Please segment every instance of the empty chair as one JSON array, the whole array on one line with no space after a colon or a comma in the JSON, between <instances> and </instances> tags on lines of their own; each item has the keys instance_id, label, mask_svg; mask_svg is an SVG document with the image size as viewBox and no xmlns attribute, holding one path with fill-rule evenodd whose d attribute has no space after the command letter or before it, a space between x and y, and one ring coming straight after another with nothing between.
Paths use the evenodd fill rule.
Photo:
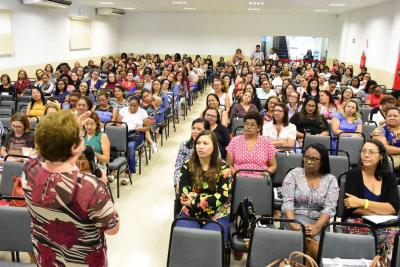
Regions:
<instances>
[{"instance_id":1,"label":"empty chair","mask_svg":"<svg viewBox=\"0 0 400 267\"><path fill-rule=\"evenodd\" d=\"M4 106L0 107L0 117L6 118L10 118L11 117L13 113L11 109L8 107L2 107Z\"/></svg>"},{"instance_id":2,"label":"empty chair","mask_svg":"<svg viewBox=\"0 0 400 267\"><path fill-rule=\"evenodd\" d=\"M237 118L233 118L230 123L231 131L233 134L235 131L239 126L244 127L244 120L245 119L241 118L235 117Z\"/></svg>"},{"instance_id":3,"label":"empty chair","mask_svg":"<svg viewBox=\"0 0 400 267\"><path fill-rule=\"evenodd\" d=\"M247 259L247 266L252 267L265 266L275 260L282 258L287 258L290 253L294 251L305 252L306 244L305 230L304 226L299 223L302 227L302 231L295 231L262 227L255 227L250 243L250 247ZM271 221L290 222L297 222L294 220L279 219L269 218L261 218L256 221L264 219Z\"/></svg>"},{"instance_id":4,"label":"empty chair","mask_svg":"<svg viewBox=\"0 0 400 267\"><path fill-rule=\"evenodd\" d=\"M23 171L24 163L11 161L5 161L3 166L3 170L2 177L0 184L0 195L12 196L13 186L13 177L16 176L21 176Z\"/></svg>"},{"instance_id":5,"label":"empty chair","mask_svg":"<svg viewBox=\"0 0 400 267\"><path fill-rule=\"evenodd\" d=\"M366 141L371 139L371 134L377 127L377 126L375 122L374 123L368 122L363 125L362 132L364 134L365 138Z\"/></svg>"},{"instance_id":6,"label":"empty chair","mask_svg":"<svg viewBox=\"0 0 400 267\"><path fill-rule=\"evenodd\" d=\"M359 162L361 149L365 141L365 136L361 133L360 132L360 137L347 137L343 136L340 134L338 138L337 147L338 155L339 155L343 154L339 150L347 151L349 155L350 159L350 162L351 166L358 165Z\"/></svg>"},{"instance_id":7,"label":"empty chair","mask_svg":"<svg viewBox=\"0 0 400 267\"><path fill-rule=\"evenodd\" d=\"M302 160L303 156L302 154L298 154L282 152L276 152L277 169L275 173L272 178L274 187L275 186L281 186L286 175L288 171L294 168L303 166L302 165Z\"/></svg>"},{"instance_id":8,"label":"empty chair","mask_svg":"<svg viewBox=\"0 0 400 267\"><path fill-rule=\"evenodd\" d=\"M230 220L230 235L232 248L236 250L243 251L247 251L244 241L235 234L237 230L233 221L239 205L241 201L245 198L249 198L253 202L256 215L270 216L273 212L273 188L271 180L269 177L257 177L240 176L241 169L235 174L233 183L232 194L232 200ZM260 172L260 176L262 171L257 171Z\"/></svg>"},{"instance_id":9,"label":"empty chair","mask_svg":"<svg viewBox=\"0 0 400 267\"><path fill-rule=\"evenodd\" d=\"M104 132L108 135L110 142L110 146L114 146L120 155L108 164L108 172L117 171L116 180L117 178L117 198L119 198L120 192L120 179L119 175L128 169L129 179L132 185L132 180L128 168L127 158L126 157L128 149L128 143L127 139L128 133L128 126L124 123L120 123L126 126L124 127L112 126L108 124L113 122L107 122L104 127ZM123 152L124 156L120 156Z\"/></svg>"},{"instance_id":10,"label":"empty chair","mask_svg":"<svg viewBox=\"0 0 400 267\"><path fill-rule=\"evenodd\" d=\"M188 266L195 267L201 267L205 266L210 267L220 267L224 266L224 240L222 226L219 225L221 230L219 231L215 231L199 229L187 228L176 226L177 221L182 220L182 218L174 221L171 227L167 266L170 267L184 267Z\"/></svg>"},{"instance_id":11,"label":"empty chair","mask_svg":"<svg viewBox=\"0 0 400 267\"><path fill-rule=\"evenodd\" d=\"M339 178L343 173L347 173L350 169L350 163L349 154L345 151L341 151L341 155L329 155L330 166L331 172L329 172L337 178Z\"/></svg>"},{"instance_id":12,"label":"empty chair","mask_svg":"<svg viewBox=\"0 0 400 267\"><path fill-rule=\"evenodd\" d=\"M33 252L33 248L31 238L31 219L29 214L27 208L23 207L16 207L0 206L0 251L21 252ZM29 264L15 263L3 261L0 260L0 266L8 267L16 267L21 266L32 267L37 265L35 264ZM19 258L17 253L17 260Z\"/></svg>"},{"instance_id":13,"label":"empty chair","mask_svg":"<svg viewBox=\"0 0 400 267\"><path fill-rule=\"evenodd\" d=\"M305 134L303 145L303 152L305 148L311 144L319 143L323 145L325 148L330 149L331 149L331 138L330 136L326 136L316 135Z\"/></svg>"},{"instance_id":14,"label":"empty chair","mask_svg":"<svg viewBox=\"0 0 400 267\"><path fill-rule=\"evenodd\" d=\"M4 101L12 101L14 100L14 96L12 95L0 95L0 103L2 103Z\"/></svg>"},{"instance_id":15,"label":"empty chair","mask_svg":"<svg viewBox=\"0 0 400 267\"><path fill-rule=\"evenodd\" d=\"M364 121L368 121L369 119L369 115L372 109L371 107L360 107L360 112L362 116L362 120Z\"/></svg>"},{"instance_id":16,"label":"empty chair","mask_svg":"<svg viewBox=\"0 0 400 267\"><path fill-rule=\"evenodd\" d=\"M323 229L321 234L321 238L319 246L318 257L317 261L320 265L323 258L333 258L337 257L345 259L360 259L362 258L371 260L376 255L377 249L377 239L375 231L371 226L363 224L358 224L333 222L326 225ZM331 226L358 227L369 228L373 235L349 234L333 232L328 232L327 229Z\"/></svg>"},{"instance_id":17,"label":"empty chair","mask_svg":"<svg viewBox=\"0 0 400 267\"><path fill-rule=\"evenodd\" d=\"M15 111L16 106L16 102L12 100L1 100L0 107L1 108L3 108L8 109L8 108L12 110L12 113L16 112Z\"/></svg>"},{"instance_id":18,"label":"empty chair","mask_svg":"<svg viewBox=\"0 0 400 267\"><path fill-rule=\"evenodd\" d=\"M25 113L27 109L28 103L26 102L17 102L17 107L16 111L19 112Z\"/></svg>"}]
</instances>

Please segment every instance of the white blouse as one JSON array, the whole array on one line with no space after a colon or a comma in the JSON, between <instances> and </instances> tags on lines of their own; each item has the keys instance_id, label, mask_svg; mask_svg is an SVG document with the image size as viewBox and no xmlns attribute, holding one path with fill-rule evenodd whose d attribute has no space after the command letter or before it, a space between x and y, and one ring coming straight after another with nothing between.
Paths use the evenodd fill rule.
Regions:
<instances>
[{"instance_id":1,"label":"white blouse","mask_svg":"<svg viewBox=\"0 0 400 267\"><path fill-rule=\"evenodd\" d=\"M263 136L265 136L271 140L272 141L286 141L290 139L292 140L296 140L296 127L294 124L290 123L285 127L281 128L281 130L278 135L278 133L272 121L265 123L263 127Z\"/></svg>"}]
</instances>

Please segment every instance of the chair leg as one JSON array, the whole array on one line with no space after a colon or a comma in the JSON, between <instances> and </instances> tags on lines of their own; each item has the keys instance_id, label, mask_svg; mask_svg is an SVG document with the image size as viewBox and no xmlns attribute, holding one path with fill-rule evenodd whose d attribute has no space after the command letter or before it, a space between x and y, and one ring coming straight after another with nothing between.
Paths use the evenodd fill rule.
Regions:
<instances>
[{"instance_id":1,"label":"chair leg","mask_svg":"<svg viewBox=\"0 0 400 267\"><path fill-rule=\"evenodd\" d=\"M144 148L145 157L146 161L146 165L148 165L148 161L147 150ZM151 154L151 151L148 153Z\"/></svg>"},{"instance_id":2,"label":"chair leg","mask_svg":"<svg viewBox=\"0 0 400 267\"><path fill-rule=\"evenodd\" d=\"M117 198L119 198L120 194L120 178L119 180L120 169L118 169L117 172Z\"/></svg>"},{"instance_id":3,"label":"chair leg","mask_svg":"<svg viewBox=\"0 0 400 267\"><path fill-rule=\"evenodd\" d=\"M110 196L113 203L114 203L114 199L112 191L110 185L110 183L107 184L107 185Z\"/></svg>"},{"instance_id":4,"label":"chair leg","mask_svg":"<svg viewBox=\"0 0 400 267\"><path fill-rule=\"evenodd\" d=\"M130 185L133 185L132 181L131 174L129 171L129 167L128 170L128 175L130 183Z\"/></svg>"},{"instance_id":5,"label":"chair leg","mask_svg":"<svg viewBox=\"0 0 400 267\"><path fill-rule=\"evenodd\" d=\"M160 132L162 133L160 133L161 137L161 148L163 145L163 133L164 135L163 131L163 127Z\"/></svg>"},{"instance_id":6,"label":"chair leg","mask_svg":"<svg viewBox=\"0 0 400 267\"><path fill-rule=\"evenodd\" d=\"M139 175L141 175L141 153L140 155L141 148L139 151L138 149L138 153L139 167Z\"/></svg>"}]
</instances>

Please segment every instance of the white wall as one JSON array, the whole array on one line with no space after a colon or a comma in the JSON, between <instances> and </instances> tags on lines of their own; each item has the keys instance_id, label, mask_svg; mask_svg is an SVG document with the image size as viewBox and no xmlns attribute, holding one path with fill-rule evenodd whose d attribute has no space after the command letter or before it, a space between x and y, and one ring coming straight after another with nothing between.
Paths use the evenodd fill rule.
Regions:
<instances>
[{"instance_id":1,"label":"white wall","mask_svg":"<svg viewBox=\"0 0 400 267\"><path fill-rule=\"evenodd\" d=\"M245 54L249 55L255 48L255 44L260 43L262 35L287 35L329 37L329 48L328 57L333 58L337 57L339 29L336 24L338 20L334 15L304 14L251 14L232 14L164 13L132 13L123 17L121 21L121 38L120 51L143 53L147 52L172 53L176 52L194 54L232 55L236 48L241 48Z\"/></svg>"},{"instance_id":2,"label":"white wall","mask_svg":"<svg viewBox=\"0 0 400 267\"><path fill-rule=\"evenodd\" d=\"M66 9L48 9L35 7L25 6L18 0L9 0L5 1L0 1L0 8L9 9L13 10L13 19L14 54L11 56L6 56L0 57L0 69L9 69L27 65L42 64L50 62L58 62L76 59L106 55L119 52L119 19L114 17L104 17L95 15L94 8L82 7L73 4L72 6ZM78 15L90 17L92 24L91 28L92 38L92 44L91 49L75 51L69 51L69 16L80 16Z\"/></svg>"},{"instance_id":3,"label":"white wall","mask_svg":"<svg viewBox=\"0 0 400 267\"><path fill-rule=\"evenodd\" d=\"M400 1L396 0L389 3L344 14L339 17L339 24L341 29L339 59L346 62L353 63L359 65L362 51L365 50L367 56L366 67L393 73L394 73L397 60L400 41ZM368 39L368 49L366 45ZM355 41L353 44L353 37Z\"/></svg>"}]
</instances>

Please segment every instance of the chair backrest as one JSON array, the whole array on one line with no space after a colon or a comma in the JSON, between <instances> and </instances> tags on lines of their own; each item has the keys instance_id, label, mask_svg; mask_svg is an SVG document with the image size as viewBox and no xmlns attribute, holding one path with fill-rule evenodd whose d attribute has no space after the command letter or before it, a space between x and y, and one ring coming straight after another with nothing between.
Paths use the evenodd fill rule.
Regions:
<instances>
[{"instance_id":1,"label":"chair backrest","mask_svg":"<svg viewBox=\"0 0 400 267\"><path fill-rule=\"evenodd\" d=\"M347 152L343 152L342 155L329 155L329 159L330 167L331 171L329 172L336 177L338 179L341 174L346 173L350 170L350 161L349 156Z\"/></svg>"},{"instance_id":2,"label":"chair backrest","mask_svg":"<svg viewBox=\"0 0 400 267\"><path fill-rule=\"evenodd\" d=\"M0 109L0 116L5 117L11 117L12 115L12 110L8 107L1 106Z\"/></svg>"},{"instance_id":3,"label":"chair backrest","mask_svg":"<svg viewBox=\"0 0 400 267\"><path fill-rule=\"evenodd\" d=\"M24 96L31 96L32 94L32 89L25 89L23 93Z\"/></svg>"},{"instance_id":4,"label":"chair backrest","mask_svg":"<svg viewBox=\"0 0 400 267\"><path fill-rule=\"evenodd\" d=\"M19 96L18 99L18 103L30 103L31 101L31 96L27 95L21 95L23 96Z\"/></svg>"},{"instance_id":5,"label":"chair backrest","mask_svg":"<svg viewBox=\"0 0 400 267\"><path fill-rule=\"evenodd\" d=\"M319 246L318 259L318 263L321 264L323 258L333 258L337 257L345 259L360 259L362 258L370 260L376 255L376 245L377 243L376 234L371 235L353 234L331 232L325 231L332 225L347 225L350 227L357 227L357 224L335 223L328 223L322 231L321 238ZM358 224L358 226L367 227L372 230L370 231L374 233L376 232L373 229L367 225L362 224Z\"/></svg>"},{"instance_id":6,"label":"chair backrest","mask_svg":"<svg viewBox=\"0 0 400 267\"><path fill-rule=\"evenodd\" d=\"M24 112L21 110L25 110L26 111L28 104L28 102L17 102L17 112Z\"/></svg>"},{"instance_id":7,"label":"chair backrest","mask_svg":"<svg viewBox=\"0 0 400 267\"><path fill-rule=\"evenodd\" d=\"M308 146L312 144L318 143L322 144L325 148L330 149L331 149L331 137L329 136L314 135L306 134L304 138L303 147L303 151Z\"/></svg>"},{"instance_id":8,"label":"chair backrest","mask_svg":"<svg viewBox=\"0 0 400 267\"><path fill-rule=\"evenodd\" d=\"M276 156L277 165L277 169L275 173L272 178L273 178L273 185L276 186L281 186L286 175L288 171L296 167L301 167L302 165L302 159L303 155L302 154L298 154L286 152L277 152L275 156Z\"/></svg>"},{"instance_id":9,"label":"chair backrest","mask_svg":"<svg viewBox=\"0 0 400 267\"><path fill-rule=\"evenodd\" d=\"M338 155L344 155L339 150L347 151L350 157L350 163L351 165L355 165L359 164L360 156L361 149L365 141L365 137L363 135L359 137L348 137L340 135L339 134L337 146L338 151Z\"/></svg>"},{"instance_id":10,"label":"chair backrest","mask_svg":"<svg viewBox=\"0 0 400 267\"><path fill-rule=\"evenodd\" d=\"M127 139L128 135L128 128L126 124L124 123L123 122L121 126L113 126L107 123L106 123L104 127L104 132L107 134L110 141L110 146L114 146L120 152L127 152L127 147L128 143Z\"/></svg>"},{"instance_id":11,"label":"chair backrest","mask_svg":"<svg viewBox=\"0 0 400 267\"><path fill-rule=\"evenodd\" d=\"M255 227L251 242L250 250L248 254L247 261L247 267L265 266L273 261L277 259L283 258L287 258L291 252L296 251L304 252L305 248L305 239L304 235L302 231L295 231L274 229L265 227Z\"/></svg>"},{"instance_id":12,"label":"chair backrest","mask_svg":"<svg viewBox=\"0 0 400 267\"><path fill-rule=\"evenodd\" d=\"M1 95L0 98L0 102L2 103L4 101L12 101L14 99L13 95Z\"/></svg>"},{"instance_id":13,"label":"chair backrest","mask_svg":"<svg viewBox=\"0 0 400 267\"><path fill-rule=\"evenodd\" d=\"M11 112L14 113L16 106L16 102L12 100L1 100L0 108L7 108L5 109L9 108L13 111Z\"/></svg>"},{"instance_id":14,"label":"chair backrest","mask_svg":"<svg viewBox=\"0 0 400 267\"><path fill-rule=\"evenodd\" d=\"M199 229L187 228L176 226L171 228L171 231L167 267L184 267L188 266L195 267L202 267L206 266L215 267L222 267L224 262L223 258L224 252L222 231L215 231Z\"/></svg>"},{"instance_id":15,"label":"chair backrest","mask_svg":"<svg viewBox=\"0 0 400 267\"><path fill-rule=\"evenodd\" d=\"M242 135L244 131L244 126L239 126L235 128L233 133L234 135L235 136Z\"/></svg>"},{"instance_id":16,"label":"chair backrest","mask_svg":"<svg viewBox=\"0 0 400 267\"><path fill-rule=\"evenodd\" d=\"M235 175L233 184L232 205L231 214L235 214L241 201L247 197L253 202L256 215L263 215L267 216L272 214L273 210L273 186L270 178L262 177L254 177ZM230 218L233 219L234 215Z\"/></svg>"},{"instance_id":17,"label":"chair backrest","mask_svg":"<svg viewBox=\"0 0 400 267\"><path fill-rule=\"evenodd\" d=\"M240 126L244 126L244 120L245 119L241 118L235 117L237 118L232 118L231 123L230 121L231 132L234 132L237 127Z\"/></svg>"},{"instance_id":18,"label":"chair backrest","mask_svg":"<svg viewBox=\"0 0 400 267\"><path fill-rule=\"evenodd\" d=\"M337 205L337 209L335 217L336 220L336 217L343 218L345 208L344 205L345 189L346 175L348 174L342 174L339 178L338 176L339 182L339 188L340 188L339 192L339 196Z\"/></svg>"},{"instance_id":19,"label":"chair backrest","mask_svg":"<svg viewBox=\"0 0 400 267\"><path fill-rule=\"evenodd\" d=\"M31 236L31 219L27 208L23 207L16 207L0 206L0 251L8 251L29 252L33 251Z\"/></svg>"},{"instance_id":20,"label":"chair backrest","mask_svg":"<svg viewBox=\"0 0 400 267\"><path fill-rule=\"evenodd\" d=\"M0 118L1 124L2 122L3 127L7 127L10 131L11 125L11 123L10 118L8 118L2 117L4 118Z\"/></svg>"},{"instance_id":21,"label":"chair backrest","mask_svg":"<svg viewBox=\"0 0 400 267\"><path fill-rule=\"evenodd\" d=\"M376 124L364 124L362 127L362 133L364 134L366 141L371 139L371 133L377 128Z\"/></svg>"},{"instance_id":22,"label":"chair backrest","mask_svg":"<svg viewBox=\"0 0 400 267\"><path fill-rule=\"evenodd\" d=\"M362 116L362 120L364 121L368 121L369 119L369 115L372 109L373 108L367 107L360 107L360 112Z\"/></svg>"},{"instance_id":23,"label":"chair backrest","mask_svg":"<svg viewBox=\"0 0 400 267\"><path fill-rule=\"evenodd\" d=\"M20 162L6 161L5 161L3 166L3 170L2 177L0 184L0 194L11 196L12 195L13 187L13 177L16 176L21 176L23 171L24 164Z\"/></svg>"},{"instance_id":24,"label":"chair backrest","mask_svg":"<svg viewBox=\"0 0 400 267\"><path fill-rule=\"evenodd\" d=\"M400 267L400 248L399 241L400 231L398 231L395 236L394 243L394 245L392 253L391 267Z\"/></svg>"}]
</instances>

